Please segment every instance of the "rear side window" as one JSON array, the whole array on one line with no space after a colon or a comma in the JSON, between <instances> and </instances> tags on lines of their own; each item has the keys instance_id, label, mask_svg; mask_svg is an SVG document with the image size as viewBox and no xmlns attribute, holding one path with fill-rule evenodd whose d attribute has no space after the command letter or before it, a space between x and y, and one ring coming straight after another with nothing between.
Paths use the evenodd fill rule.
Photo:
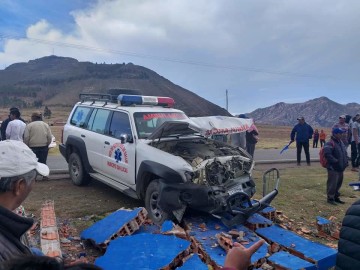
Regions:
<instances>
[{"instance_id":1,"label":"rear side window","mask_svg":"<svg viewBox=\"0 0 360 270\"><path fill-rule=\"evenodd\" d=\"M84 127L85 124L89 114L91 112L91 108L78 106L75 110L70 121L70 124L79 127Z\"/></svg>"},{"instance_id":2,"label":"rear side window","mask_svg":"<svg viewBox=\"0 0 360 270\"><path fill-rule=\"evenodd\" d=\"M130 124L129 117L126 113L120 112L114 112L110 125L110 131L109 135L119 139L121 134L132 135L131 128Z\"/></svg>"},{"instance_id":3,"label":"rear side window","mask_svg":"<svg viewBox=\"0 0 360 270\"><path fill-rule=\"evenodd\" d=\"M109 116L110 112L109 110L97 109L98 110L94 110L90 120L89 121L88 129L96 132L101 134L105 134L107 121Z\"/></svg>"}]
</instances>

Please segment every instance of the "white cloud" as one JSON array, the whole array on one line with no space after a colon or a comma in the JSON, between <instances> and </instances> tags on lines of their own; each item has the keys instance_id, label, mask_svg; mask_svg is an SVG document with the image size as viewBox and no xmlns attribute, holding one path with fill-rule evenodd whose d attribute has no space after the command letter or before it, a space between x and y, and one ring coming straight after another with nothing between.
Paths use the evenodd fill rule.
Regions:
<instances>
[{"instance_id":1,"label":"white cloud","mask_svg":"<svg viewBox=\"0 0 360 270\"><path fill-rule=\"evenodd\" d=\"M150 0L111 0L101 0L81 10L75 10L71 13L75 22L72 31L64 32L61 28L61 22L50 24L39 15L38 22L28 26L26 33L28 39L47 40L53 42L48 45L25 39L7 39L0 55L0 62L6 65L29 60L51 54L54 49L56 55L73 57L81 61L116 63L131 62L148 67L180 85L196 92L207 99L214 100L220 88L247 89L250 95L256 95L258 89L270 89L261 93L275 91L279 84L283 87L291 82L295 82L297 89L317 86L322 77L326 75L357 81L359 66L359 53L360 37L356 34L360 24L358 13L360 2L356 0L343 1L327 0L302 1L290 0L247 1L227 0L222 1L212 0ZM135 52L138 56L143 55L182 60L199 64L195 66L157 61L153 59L135 58L125 54L113 54L110 50L120 52ZM77 49L53 43L67 43L103 49L99 50ZM201 63L211 63L228 68L210 68L202 66ZM322 89L332 83L324 79ZM270 100L264 97L263 105ZM317 78L314 84L311 76ZM302 77L298 75L310 75L310 77ZM287 77L281 74L289 73Z\"/></svg>"}]
</instances>

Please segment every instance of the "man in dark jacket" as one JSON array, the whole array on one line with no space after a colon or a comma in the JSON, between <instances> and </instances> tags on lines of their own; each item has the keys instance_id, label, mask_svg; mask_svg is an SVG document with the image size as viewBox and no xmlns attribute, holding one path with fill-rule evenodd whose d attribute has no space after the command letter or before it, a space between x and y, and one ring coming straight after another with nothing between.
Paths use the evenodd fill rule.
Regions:
<instances>
[{"instance_id":1,"label":"man in dark jacket","mask_svg":"<svg viewBox=\"0 0 360 270\"><path fill-rule=\"evenodd\" d=\"M353 203L347 211L342 223L342 227L340 233L340 238L338 244L338 252L336 262L336 270L356 270L360 269L360 230L359 226L360 222L360 200L358 200L354 203Z\"/></svg>"},{"instance_id":2,"label":"man in dark jacket","mask_svg":"<svg viewBox=\"0 0 360 270\"><path fill-rule=\"evenodd\" d=\"M339 191L341 187L343 180L343 173L348 165L348 160L347 155L346 148L342 140L343 133L347 131L339 128L334 128L332 131L332 135L330 141L326 142L324 146L324 155L327 161L327 170L328 174L327 185L327 202L333 205L336 205L336 203L345 203L339 198L340 194Z\"/></svg>"},{"instance_id":3,"label":"man in dark jacket","mask_svg":"<svg viewBox=\"0 0 360 270\"><path fill-rule=\"evenodd\" d=\"M38 173L46 177L49 173L49 168L44 164L38 162L36 157L32 150L21 141L12 140L0 141L0 263L7 261L14 257L28 255L32 254L29 248L20 240L26 231L30 229L33 223L32 219L20 216L13 211L22 204L31 191Z\"/></svg>"},{"instance_id":4,"label":"man in dark jacket","mask_svg":"<svg viewBox=\"0 0 360 270\"><path fill-rule=\"evenodd\" d=\"M298 122L299 123L293 127L295 128L292 129L290 137L291 137L291 144L295 139L295 134L296 136L297 158L297 165L300 166L301 162L301 156L302 148L304 148L305 155L306 157L307 165L310 165L309 141L312 137L313 133L313 129L310 125L306 123L304 117L303 118L302 116L297 118Z\"/></svg>"}]
</instances>

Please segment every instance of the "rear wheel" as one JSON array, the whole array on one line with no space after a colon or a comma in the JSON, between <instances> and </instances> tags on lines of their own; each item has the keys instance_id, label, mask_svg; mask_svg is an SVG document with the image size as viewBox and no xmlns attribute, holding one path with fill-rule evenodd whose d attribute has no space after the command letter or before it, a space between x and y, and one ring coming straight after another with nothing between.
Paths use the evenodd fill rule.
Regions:
<instances>
[{"instance_id":1,"label":"rear wheel","mask_svg":"<svg viewBox=\"0 0 360 270\"><path fill-rule=\"evenodd\" d=\"M69 159L68 165L70 177L73 183L78 186L81 186L89 184L90 180L90 176L89 175L85 170L81 159L78 153L74 152L70 154Z\"/></svg>"},{"instance_id":2,"label":"rear wheel","mask_svg":"<svg viewBox=\"0 0 360 270\"><path fill-rule=\"evenodd\" d=\"M148 185L145 196L145 206L148 212L148 216L151 218L154 223L158 224L162 224L164 221L169 219L170 215L159 208L158 204L160 191L159 188L159 180L157 179L158 180L154 180Z\"/></svg>"}]
</instances>

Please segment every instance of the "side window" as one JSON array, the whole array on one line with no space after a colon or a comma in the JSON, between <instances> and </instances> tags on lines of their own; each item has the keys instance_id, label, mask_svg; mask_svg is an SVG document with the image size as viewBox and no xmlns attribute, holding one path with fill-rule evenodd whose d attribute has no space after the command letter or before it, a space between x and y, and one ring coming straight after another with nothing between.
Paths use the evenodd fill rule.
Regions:
<instances>
[{"instance_id":1,"label":"side window","mask_svg":"<svg viewBox=\"0 0 360 270\"><path fill-rule=\"evenodd\" d=\"M91 108L78 106L75 110L70 121L70 124L79 127L84 127L85 123L86 120L91 110Z\"/></svg>"},{"instance_id":2,"label":"side window","mask_svg":"<svg viewBox=\"0 0 360 270\"><path fill-rule=\"evenodd\" d=\"M99 109L91 115L91 117L92 119L94 115L94 119L92 125L90 121L89 122L89 127L87 127L91 130L101 134L105 134L105 130L108 117L109 117L110 111L108 110Z\"/></svg>"},{"instance_id":3,"label":"side window","mask_svg":"<svg viewBox=\"0 0 360 270\"><path fill-rule=\"evenodd\" d=\"M110 127L110 131L109 135L114 137L116 138L120 138L120 135L123 134L132 135L131 128L130 124L129 117L126 113L118 112L114 112L111 122Z\"/></svg>"}]
</instances>

